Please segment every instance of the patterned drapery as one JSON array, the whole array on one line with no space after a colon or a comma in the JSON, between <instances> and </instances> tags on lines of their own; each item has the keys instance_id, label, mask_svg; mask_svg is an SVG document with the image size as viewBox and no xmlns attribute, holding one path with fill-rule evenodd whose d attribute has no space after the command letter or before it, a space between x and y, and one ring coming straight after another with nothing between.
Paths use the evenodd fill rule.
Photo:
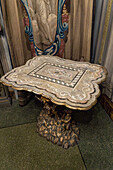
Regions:
<instances>
[{"instance_id":1,"label":"patterned drapery","mask_svg":"<svg viewBox=\"0 0 113 170\"><path fill-rule=\"evenodd\" d=\"M68 22L69 19L69 28L65 39L61 41L61 48L58 55L62 57L75 60L90 61L91 36L92 24L93 1L94 0L71 0L73 1L66 0L65 2L66 6L63 10L62 18L62 22ZM18 66L24 64L30 57L31 59L30 53L28 49L28 43L26 47L26 44L25 35L23 31L24 29L22 17L22 10L20 6L21 0L17 1L13 0L6 0L8 1L1 0L3 9L3 13L8 41L11 53L12 60L14 68L16 66ZM58 1L48 0L23 0L27 2L28 2L30 12L32 20L33 29L35 36L35 38L36 42L41 49L44 49L50 45L54 41L56 26L57 28L57 5Z\"/></svg>"},{"instance_id":2,"label":"patterned drapery","mask_svg":"<svg viewBox=\"0 0 113 170\"><path fill-rule=\"evenodd\" d=\"M57 25L57 7L58 1L44 0L26 0L28 1L28 5L31 18L33 31L34 39L36 46L41 49L43 50L47 48L54 42L56 33Z\"/></svg>"},{"instance_id":3,"label":"patterned drapery","mask_svg":"<svg viewBox=\"0 0 113 170\"><path fill-rule=\"evenodd\" d=\"M62 18L62 22L68 22L69 20L69 29L65 34L65 38L61 40L61 44L58 56L74 60L89 61L90 61L90 56L91 38L92 22L93 0L66 0L65 2L66 6L64 6L63 11ZM26 61L34 56L33 54L35 51L33 47L33 43L31 44L28 43L28 36L25 35L24 30L23 15L21 5L21 0L15 1L17 0L6 0L8 1L1 0L2 8L3 15L6 32L9 47L11 55L13 67L16 67L24 64ZM50 17L43 16L46 18L46 24L44 25L41 20L41 22L38 26L41 27L40 29L44 34L36 35L37 43L38 44L39 44L42 49L44 49L50 44L53 42L55 32L56 24L56 12L57 10L55 6L54 8L54 3L58 1L54 0L56 1L50 0L43 0L43 7L41 8L45 7L46 15ZM36 13L34 6L36 7L35 3L31 3L31 12L35 12ZM38 22L40 21L40 17L36 16L32 13L33 20L36 17L38 17ZM32 0L32 2L35 2L39 3L39 0L37 1ZM30 45L32 50L32 56L30 51L30 49ZM48 11L52 13L53 14L49 16L49 15ZM51 24L53 29L49 29ZM41 25L41 24L46 26L42 28ZM42 0L40 0L40 4L42 4ZM28 0L29 5L31 0ZM41 9L37 7L37 10ZM32 11L33 7L35 11ZM37 15L40 13L41 15L41 10ZM54 19L54 22L50 22L51 20L53 21ZM33 32L37 31L37 27L35 31ZM34 22L35 26L36 22ZM47 34L48 31L48 36Z\"/></svg>"},{"instance_id":4,"label":"patterned drapery","mask_svg":"<svg viewBox=\"0 0 113 170\"><path fill-rule=\"evenodd\" d=\"M90 61L91 36L92 26L92 20L93 4L93 0L71 0L73 1L65 0L52 1L50 0L40 0L42 1L36 0L27 0L28 1L28 5L33 31L35 45L40 49L44 50L48 48L48 54L49 52L49 48L54 41L55 37L55 34L59 32L59 36L61 34L60 33L58 29L60 23L59 22L58 17L61 17L58 13L59 9L59 5L57 4L65 2L65 4L63 7L62 12L62 23L66 22L67 23L69 22L68 30L65 34L65 38L63 40L61 37L61 40L60 49L58 53L52 54L50 55L55 55L57 54L58 56L74 60L83 61ZM38 52L37 55L41 55Z\"/></svg>"}]
</instances>

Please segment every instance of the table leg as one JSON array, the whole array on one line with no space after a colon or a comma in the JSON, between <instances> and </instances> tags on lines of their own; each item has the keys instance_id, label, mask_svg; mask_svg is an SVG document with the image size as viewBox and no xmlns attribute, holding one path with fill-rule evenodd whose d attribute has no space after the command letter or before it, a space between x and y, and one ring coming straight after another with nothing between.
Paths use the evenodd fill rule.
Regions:
<instances>
[{"instance_id":1,"label":"table leg","mask_svg":"<svg viewBox=\"0 0 113 170\"><path fill-rule=\"evenodd\" d=\"M38 133L42 136L43 136L48 140L49 140L55 144L59 145L66 149L70 147L70 146L74 146L77 143L79 134L79 130L76 125L74 121L72 120L71 113L72 112L71 109L69 109L63 106L59 106L55 104L54 104L47 99L42 97L41 96L41 101L43 101L44 105L44 107L39 116L37 119L37 127Z\"/></svg>"}]
</instances>

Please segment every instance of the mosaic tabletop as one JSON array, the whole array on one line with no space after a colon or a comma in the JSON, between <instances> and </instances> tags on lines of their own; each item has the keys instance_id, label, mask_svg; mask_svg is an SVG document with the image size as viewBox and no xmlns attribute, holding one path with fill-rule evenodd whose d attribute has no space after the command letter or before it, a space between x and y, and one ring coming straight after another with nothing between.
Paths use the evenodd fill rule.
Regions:
<instances>
[{"instance_id":1,"label":"mosaic tabletop","mask_svg":"<svg viewBox=\"0 0 113 170\"><path fill-rule=\"evenodd\" d=\"M53 103L60 105L64 105L69 108L73 109L86 110L90 109L96 102L97 98L100 94L100 92L98 84L99 84L105 80L107 72L106 69L99 65L87 63L88 62L79 62L60 58L56 56L51 56L47 55L49 56L37 56L30 60L24 65L16 68L5 74L1 79L3 83L4 84L18 90L24 90L38 94L50 99Z\"/></svg>"}]
</instances>

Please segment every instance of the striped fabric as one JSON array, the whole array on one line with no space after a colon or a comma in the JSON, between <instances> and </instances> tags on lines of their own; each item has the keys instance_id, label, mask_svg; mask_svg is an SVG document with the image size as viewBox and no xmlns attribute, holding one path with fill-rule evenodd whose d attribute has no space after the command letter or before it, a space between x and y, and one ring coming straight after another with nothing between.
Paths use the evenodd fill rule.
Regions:
<instances>
[{"instance_id":1,"label":"striped fabric","mask_svg":"<svg viewBox=\"0 0 113 170\"><path fill-rule=\"evenodd\" d=\"M108 76L106 81L103 85L104 88L103 91L113 102L113 37L112 39L113 35L113 0L103 0L99 2L97 2L97 4L95 22L94 30L93 47L93 54L91 60L93 62L98 63L106 67L108 71Z\"/></svg>"}]
</instances>

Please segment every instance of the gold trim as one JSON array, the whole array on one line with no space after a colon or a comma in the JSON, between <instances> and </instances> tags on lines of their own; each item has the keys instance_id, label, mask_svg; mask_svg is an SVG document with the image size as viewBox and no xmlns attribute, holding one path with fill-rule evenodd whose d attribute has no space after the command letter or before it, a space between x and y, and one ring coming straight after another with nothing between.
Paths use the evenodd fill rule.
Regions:
<instances>
[{"instance_id":1,"label":"gold trim","mask_svg":"<svg viewBox=\"0 0 113 170\"><path fill-rule=\"evenodd\" d=\"M5 100L0 100L0 104L3 103L9 102L9 100L7 99L3 99Z\"/></svg>"},{"instance_id":2,"label":"gold trim","mask_svg":"<svg viewBox=\"0 0 113 170\"><path fill-rule=\"evenodd\" d=\"M110 19L111 12L113 0L109 0L108 2L106 15L105 20L103 33L101 45L100 54L99 59L99 63L103 62L102 61L102 58L105 46L107 36L109 23Z\"/></svg>"},{"instance_id":3,"label":"gold trim","mask_svg":"<svg viewBox=\"0 0 113 170\"><path fill-rule=\"evenodd\" d=\"M63 9L62 15L68 15L67 8L66 9L66 4L64 4Z\"/></svg>"},{"instance_id":4,"label":"gold trim","mask_svg":"<svg viewBox=\"0 0 113 170\"><path fill-rule=\"evenodd\" d=\"M49 96L47 96L42 93L36 93L36 91L25 88L18 88L10 84L10 85L6 83L5 83L2 81L3 84L7 86L9 86L17 90L23 90L35 93L36 94L41 95L46 98L50 99L51 101L52 102L58 105L63 105L71 109L78 110L88 110L92 108L97 102L97 99L100 95L100 89L99 92L97 95L95 95L96 100L95 98L95 100L90 106L82 108L83 107L74 107L69 105L65 103L56 102L54 99ZM102 83L106 78L102 81L100 82Z\"/></svg>"}]
</instances>

